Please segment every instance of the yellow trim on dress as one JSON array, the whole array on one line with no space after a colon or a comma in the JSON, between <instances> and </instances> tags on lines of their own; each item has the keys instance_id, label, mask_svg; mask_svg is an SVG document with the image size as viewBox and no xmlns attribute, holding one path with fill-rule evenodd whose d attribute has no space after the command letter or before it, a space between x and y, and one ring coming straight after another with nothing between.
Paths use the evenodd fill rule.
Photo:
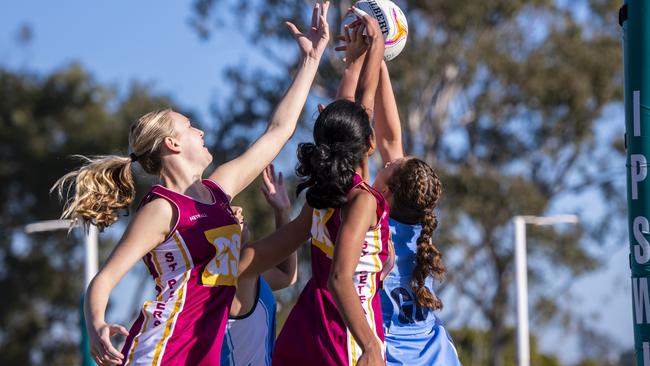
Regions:
<instances>
[{"instance_id":1,"label":"yellow trim on dress","mask_svg":"<svg viewBox=\"0 0 650 366\"><path fill-rule=\"evenodd\" d=\"M179 288L177 295L178 297L175 303L174 308L172 312L166 322L165 330L161 339L156 347L153 360L152 365L157 365L159 357L161 356L163 345L166 341L170 334L172 325L173 324L183 302L184 292L186 283L188 279L188 274L186 270L183 274L182 284ZM186 253L176 233L174 233L173 237L178 246L184 260L187 269L189 270L190 264Z\"/></svg>"},{"instance_id":2,"label":"yellow trim on dress","mask_svg":"<svg viewBox=\"0 0 650 366\"><path fill-rule=\"evenodd\" d=\"M129 354L127 362L126 361L125 366L132 362L134 356L135 350L139 341L139 337L145 332L146 332L146 327L149 320L149 315L146 308L146 307L153 302L150 301L146 301L143 305L144 320L140 331L134 338Z\"/></svg>"}]
</instances>

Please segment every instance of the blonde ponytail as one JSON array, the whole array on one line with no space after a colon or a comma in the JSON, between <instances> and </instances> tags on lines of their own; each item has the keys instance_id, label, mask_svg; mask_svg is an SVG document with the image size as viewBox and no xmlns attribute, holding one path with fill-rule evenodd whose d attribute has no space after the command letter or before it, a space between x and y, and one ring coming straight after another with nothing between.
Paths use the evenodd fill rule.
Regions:
<instances>
[{"instance_id":1,"label":"blonde ponytail","mask_svg":"<svg viewBox=\"0 0 650 366\"><path fill-rule=\"evenodd\" d=\"M51 192L56 191L61 199L68 196L69 192L74 189L74 196L66 201L61 219L71 219L76 222L80 221L85 225L92 223L102 230L117 221L119 216L119 210L128 209L135 195L135 190L131 167L131 158L115 156L103 156L91 158L81 156L77 156L87 162L82 167L63 176L52 187Z\"/></svg>"},{"instance_id":2,"label":"blonde ponytail","mask_svg":"<svg viewBox=\"0 0 650 366\"><path fill-rule=\"evenodd\" d=\"M127 210L135 197L135 187L131 167L133 162L137 161L147 173L158 177L162 168L162 161L160 150L165 138L174 135L173 121L170 114L171 108L147 113L130 127L129 141L131 153L129 157L113 156L115 155L91 157L77 156L86 162L82 167L63 176L53 186L49 192L56 191L61 199L65 201L63 212L60 218L69 219L87 225L91 223L97 226L101 230L109 226L119 219L119 210ZM70 197L71 190L75 193Z\"/></svg>"}]
</instances>

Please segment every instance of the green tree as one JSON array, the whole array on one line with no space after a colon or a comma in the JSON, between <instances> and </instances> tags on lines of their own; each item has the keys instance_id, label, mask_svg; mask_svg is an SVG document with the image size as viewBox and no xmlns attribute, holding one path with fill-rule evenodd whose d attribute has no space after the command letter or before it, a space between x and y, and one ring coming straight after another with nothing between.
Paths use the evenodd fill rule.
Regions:
<instances>
[{"instance_id":1,"label":"green tree","mask_svg":"<svg viewBox=\"0 0 650 366\"><path fill-rule=\"evenodd\" d=\"M635 365L636 361L634 349L629 349L619 354L617 360L613 361L607 359L587 357L574 365L577 366L626 366Z\"/></svg>"},{"instance_id":2,"label":"green tree","mask_svg":"<svg viewBox=\"0 0 650 366\"><path fill-rule=\"evenodd\" d=\"M48 191L56 179L79 165L79 161L69 157L75 154L96 155L113 153L126 154L129 123L153 108L173 105L167 97L153 95L147 87L135 83L120 97L116 89L98 84L80 65L72 65L45 77L0 69L0 199L0 291L3 295L0 301L0 365L23 365L34 364L67 365L78 363L79 311L78 307L83 285L83 248L76 234L68 235L64 232L39 234L27 236L22 233L24 225L33 221L58 218L62 204ZM111 238L102 238L102 246L107 248Z\"/></svg>"},{"instance_id":3,"label":"green tree","mask_svg":"<svg viewBox=\"0 0 650 366\"><path fill-rule=\"evenodd\" d=\"M448 283L477 310L468 315L484 322L490 330L485 336L491 353L490 365L504 365L510 341L506 318L513 308L513 247L511 217L521 214L542 215L579 194L589 195L588 207L581 209L589 214L578 230L529 229L531 291L539 295L534 298L535 320L575 322L575 317L557 317L564 310L557 301L574 278L596 268L613 238L623 240L623 222L613 217L624 208L623 190L612 181L612 161L623 161L621 138L597 137L606 107L620 105L622 78L621 54L616 14L620 1L602 0L557 1L553 0L398 0L409 20L410 32L406 49L390 66L400 110L406 151L423 157L441 173L445 187L440 216L441 226L436 241L446 255L449 270ZM195 0L191 23L201 37L208 38L213 31L235 26L248 36L251 45L274 66L263 70L238 65L229 71L226 79L235 92L215 107L221 146L236 148L249 142L237 129L243 120L248 128L259 128L288 81L286 72L293 68L297 58L287 50L290 39L282 23L286 19L308 21L308 6L303 2L280 0L257 2ZM324 59L313 92L312 103L333 98L342 65L333 51ZM331 21L333 30L339 29L341 15L351 2L333 1ZM309 125L314 114L309 107L302 125ZM587 242L601 243L594 249L584 249ZM226 18L218 14L235 14Z\"/></svg>"},{"instance_id":4,"label":"green tree","mask_svg":"<svg viewBox=\"0 0 650 366\"><path fill-rule=\"evenodd\" d=\"M493 351L490 347L489 342L489 331L471 328L463 328L451 332L462 364L466 366L485 366L490 364L494 357ZM557 357L541 353L538 348L536 336L532 336L531 341L530 364L540 366L560 366L561 364ZM516 350L514 346L516 334L515 329L511 328L506 328L506 336L509 340L508 345L503 351L503 364L506 366L513 366L517 365Z\"/></svg>"}]
</instances>

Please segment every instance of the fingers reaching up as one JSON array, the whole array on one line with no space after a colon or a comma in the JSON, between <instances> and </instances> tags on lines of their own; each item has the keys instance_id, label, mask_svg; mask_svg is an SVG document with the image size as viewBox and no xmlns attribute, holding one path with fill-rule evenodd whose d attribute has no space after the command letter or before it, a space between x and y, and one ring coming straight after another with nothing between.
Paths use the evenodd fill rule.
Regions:
<instances>
[{"instance_id":1,"label":"fingers reaching up","mask_svg":"<svg viewBox=\"0 0 650 366\"><path fill-rule=\"evenodd\" d=\"M327 16L330 4L327 0L323 5L318 0L314 6L312 13L311 26L309 32L305 33L301 32L292 22L287 21L286 24L296 41L304 57L308 57L319 60L325 49L329 40L329 24L327 21Z\"/></svg>"},{"instance_id":2,"label":"fingers reaching up","mask_svg":"<svg viewBox=\"0 0 650 366\"><path fill-rule=\"evenodd\" d=\"M291 204L285 187L282 172L276 175L274 165L271 164L265 168L262 174L263 184L260 188L270 206L271 206L276 210L290 210Z\"/></svg>"}]
</instances>

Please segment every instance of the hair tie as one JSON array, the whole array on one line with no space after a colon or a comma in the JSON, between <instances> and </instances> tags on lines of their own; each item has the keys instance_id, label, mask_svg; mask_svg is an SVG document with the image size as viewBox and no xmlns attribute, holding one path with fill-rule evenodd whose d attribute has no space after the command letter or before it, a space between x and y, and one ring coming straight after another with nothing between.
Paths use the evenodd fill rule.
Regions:
<instances>
[{"instance_id":1,"label":"hair tie","mask_svg":"<svg viewBox=\"0 0 650 366\"><path fill-rule=\"evenodd\" d=\"M131 160L131 162L133 162L137 161L138 157L135 153L130 153L129 156Z\"/></svg>"}]
</instances>

